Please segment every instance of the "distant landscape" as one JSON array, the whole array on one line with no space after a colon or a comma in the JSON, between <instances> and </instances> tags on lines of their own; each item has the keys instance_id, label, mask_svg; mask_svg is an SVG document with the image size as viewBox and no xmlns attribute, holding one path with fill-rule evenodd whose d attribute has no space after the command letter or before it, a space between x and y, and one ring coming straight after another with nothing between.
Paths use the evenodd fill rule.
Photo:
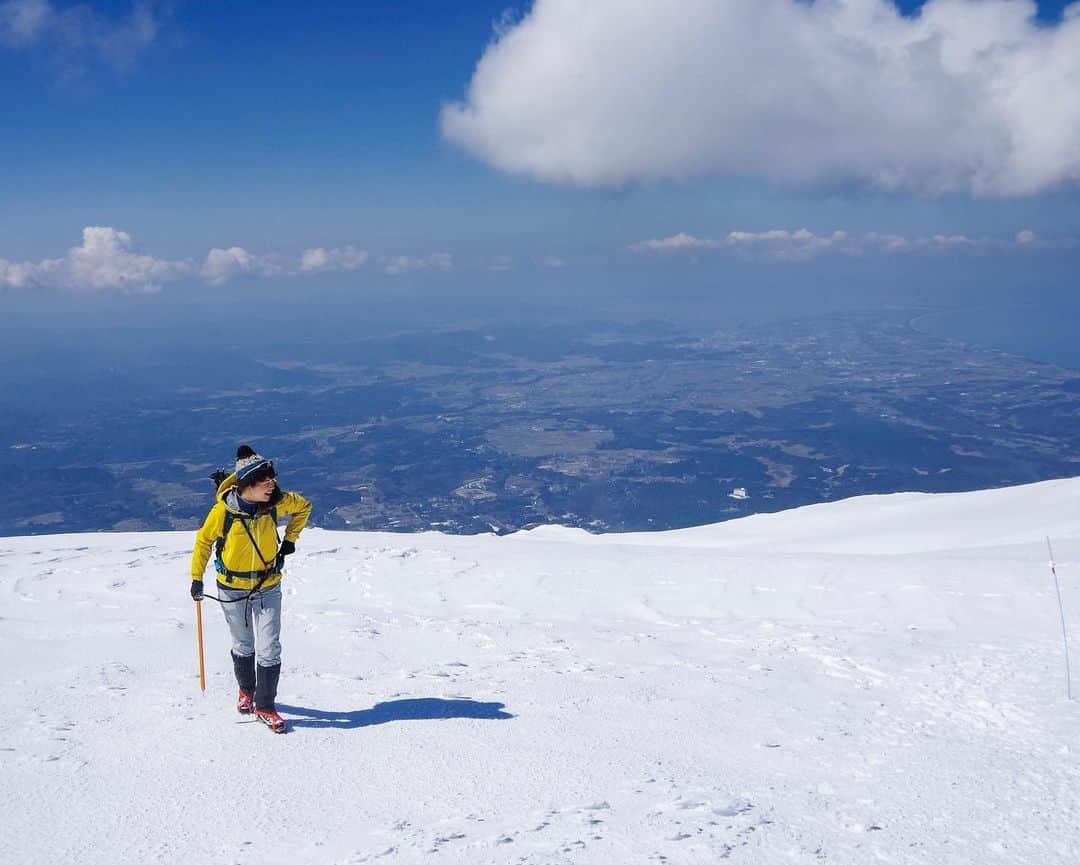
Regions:
<instances>
[{"instance_id":1,"label":"distant landscape","mask_svg":"<svg viewBox=\"0 0 1080 865\"><path fill-rule=\"evenodd\" d=\"M177 357L167 343L119 339L111 348L6 349L0 440L0 469L7 489L0 511L0 535L113 530L187 529L198 525L213 499L209 473L230 464L237 444L246 441L277 462L283 484L313 499L315 524L328 528L465 533L510 531L546 522L600 531L669 529L863 494L910 490L957 491L1017 484L1076 474L1080 464L1080 372L919 332L909 324L918 311L900 310L698 330L658 323L515 327L506 325L398 334L334 344L274 342L252 354L229 348Z\"/></svg>"}]
</instances>

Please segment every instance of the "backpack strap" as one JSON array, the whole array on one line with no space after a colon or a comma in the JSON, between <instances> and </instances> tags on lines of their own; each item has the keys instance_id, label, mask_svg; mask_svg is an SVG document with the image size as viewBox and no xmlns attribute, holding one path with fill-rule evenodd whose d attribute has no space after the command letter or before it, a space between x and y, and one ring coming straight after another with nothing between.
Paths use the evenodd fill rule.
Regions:
<instances>
[{"instance_id":1,"label":"backpack strap","mask_svg":"<svg viewBox=\"0 0 1080 865\"><path fill-rule=\"evenodd\" d=\"M233 512L226 508L225 513L222 532L215 544L216 559L215 563L217 572L225 574L228 571L223 562L222 555L226 540L236 516Z\"/></svg>"},{"instance_id":2,"label":"backpack strap","mask_svg":"<svg viewBox=\"0 0 1080 865\"><path fill-rule=\"evenodd\" d=\"M263 556L248 525L248 519L231 511L226 507L221 536L217 540L215 545L216 553L215 567L217 572L226 577L227 582L236 577L249 578L261 577L260 584L274 569L277 561L268 562ZM235 520L239 520L253 547L265 567L262 571L239 572L231 570L225 566L222 556L225 544L232 526ZM276 505L268 511L272 521L276 539L278 529L277 524L278 514ZM280 537L277 544L280 548Z\"/></svg>"}]
</instances>

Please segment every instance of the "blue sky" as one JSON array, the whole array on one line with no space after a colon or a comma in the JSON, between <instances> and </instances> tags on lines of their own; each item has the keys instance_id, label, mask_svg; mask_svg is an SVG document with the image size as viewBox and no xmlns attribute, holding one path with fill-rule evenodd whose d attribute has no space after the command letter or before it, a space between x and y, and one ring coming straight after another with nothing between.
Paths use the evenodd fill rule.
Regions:
<instances>
[{"instance_id":1,"label":"blue sky","mask_svg":"<svg viewBox=\"0 0 1080 865\"><path fill-rule=\"evenodd\" d=\"M0 263L4 305L29 307L53 291L69 297L177 292L181 286L285 284L290 295L332 286L426 280L444 294L482 284L490 296L554 283L602 292L603 277L644 285L695 284L736 277L795 290L803 278L932 272L941 280L994 280L1020 290L1026 275L1065 290L1077 258L1080 200L1070 145L1080 149L1076 93L1056 92L1054 78L1034 93L1031 107L1003 121L977 82L1014 72L971 67L911 85L914 93L943 92L878 135L882 121L864 117L876 91L827 82L857 73L862 49L889 51L905 39L903 21L792 13L790 30L740 16L716 25L717 49L680 31L614 14L606 20L570 22L554 0L507 9L506 2L155 3L0 0L0 86L6 119L0 141ZM768 56L773 37L813 46L801 62L810 67L834 44L855 45L849 66L821 74L818 91L790 92L804 72L769 81L766 100L754 56ZM1069 78L1069 46L1047 48L1038 31L1065 33L1064 2L1041 2L1037 26L1002 24L995 39L1022 43L1018 65L1061 57ZM944 15L925 45L952 42L961 55L985 22L966 8L959 17ZM714 54L729 58L737 46L719 44L725 31L744 26L760 40L739 64L708 66ZM649 51L702 52L692 74L678 68L652 92L651 84L673 67L670 56L649 67ZM1000 156L986 128L1006 142L1030 137L1029 151ZM939 75L941 62L910 68L899 61L900 77ZM692 17L706 0L673 0ZM88 243L82 231L91 226L111 229ZM903 3L907 17L925 4Z\"/></svg>"},{"instance_id":2,"label":"blue sky","mask_svg":"<svg viewBox=\"0 0 1080 865\"><path fill-rule=\"evenodd\" d=\"M345 12L340 4L261 3L176 4L151 46L118 71L87 51L71 59L47 42L0 53L0 76L12 132L0 141L0 183L6 191L0 224L5 235L30 246L29 255L47 254L57 242L74 241L83 224L127 226L146 242L178 241L164 253L180 254L187 243L251 242L311 222L345 239L355 229L412 235L406 224L443 195L458 195L487 173L445 151L436 127L440 102L460 94L501 7L474 3L466 13L452 13L453 4L433 3L377 4ZM117 19L130 11L129 3L94 4ZM67 79L66 64L78 65L74 80ZM66 232L56 217L70 215Z\"/></svg>"}]
</instances>

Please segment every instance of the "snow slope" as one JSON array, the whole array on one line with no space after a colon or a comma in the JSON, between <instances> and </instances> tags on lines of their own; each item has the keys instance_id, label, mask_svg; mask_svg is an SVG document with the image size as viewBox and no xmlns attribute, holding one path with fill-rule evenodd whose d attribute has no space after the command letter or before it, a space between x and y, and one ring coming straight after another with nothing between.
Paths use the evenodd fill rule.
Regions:
<instances>
[{"instance_id":1,"label":"snow slope","mask_svg":"<svg viewBox=\"0 0 1080 865\"><path fill-rule=\"evenodd\" d=\"M677 532L599 536L551 526L502 538L305 531L286 577L284 660L279 707L294 729L281 737L236 716L226 629L216 605L205 602L208 691L197 689L193 604L187 599L190 533L75 535L0 539L0 773L0 863L243 863L714 863L1074 863L1080 860L1080 710L1065 699L1060 626L1044 538L1054 538L1069 620L1080 630L1080 532L1075 525L1080 478L971 494L867 497Z\"/></svg>"}]
</instances>

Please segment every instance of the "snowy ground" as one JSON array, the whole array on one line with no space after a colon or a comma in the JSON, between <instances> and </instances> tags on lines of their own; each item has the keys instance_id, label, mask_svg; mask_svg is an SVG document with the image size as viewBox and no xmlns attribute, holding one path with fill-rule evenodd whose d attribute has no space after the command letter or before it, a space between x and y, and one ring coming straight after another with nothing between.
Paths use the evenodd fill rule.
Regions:
<instances>
[{"instance_id":1,"label":"snowy ground","mask_svg":"<svg viewBox=\"0 0 1080 865\"><path fill-rule=\"evenodd\" d=\"M502 538L305 532L286 576L284 663L279 704L293 731L281 737L236 715L226 630L217 606L205 602L208 688L198 692L193 606L187 596L190 533L83 535L0 539L0 773L0 863L298 864L303 863L756 863L1074 863L1080 860L1080 709L1065 699L1060 626L1044 537L1054 538L1068 616L1080 637L1080 540L1077 479L965 495L869 497L679 532L598 537L554 527Z\"/></svg>"}]
</instances>

